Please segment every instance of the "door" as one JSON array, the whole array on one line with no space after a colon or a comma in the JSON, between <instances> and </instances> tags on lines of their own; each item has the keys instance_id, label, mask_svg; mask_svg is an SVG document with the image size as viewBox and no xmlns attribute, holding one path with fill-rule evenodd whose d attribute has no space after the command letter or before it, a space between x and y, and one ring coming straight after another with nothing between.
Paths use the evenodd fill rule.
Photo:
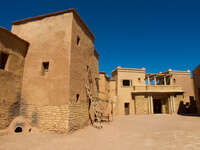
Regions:
<instances>
[{"instance_id":1,"label":"door","mask_svg":"<svg viewBox=\"0 0 200 150\"><path fill-rule=\"evenodd\" d=\"M154 113L157 114L162 113L162 107L161 100L154 100L153 103L153 108L154 106L153 110L154 108Z\"/></svg>"},{"instance_id":2,"label":"door","mask_svg":"<svg viewBox=\"0 0 200 150\"><path fill-rule=\"evenodd\" d=\"M129 107L129 103L125 103L124 105L125 115L129 115L130 112Z\"/></svg>"}]
</instances>

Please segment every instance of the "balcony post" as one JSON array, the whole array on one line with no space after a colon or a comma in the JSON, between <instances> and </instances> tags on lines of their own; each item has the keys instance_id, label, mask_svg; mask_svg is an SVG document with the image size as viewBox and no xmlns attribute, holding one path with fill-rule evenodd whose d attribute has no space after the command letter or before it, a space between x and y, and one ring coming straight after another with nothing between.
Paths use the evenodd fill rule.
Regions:
<instances>
[{"instance_id":1,"label":"balcony post","mask_svg":"<svg viewBox=\"0 0 200 150\"><path fill-rule=\"evenodd\" d=\"M151 107L150 96L148 94L148 103L149 105L148 106L149 114L151 114Z\"/></svg>"},{"instance_id":2,"label":"balcony post","mask_svg":"<svg viewBox=\"0 0 200 150\"><path fill-rule=\"evenodd\" d=\"M148 75L147 79L148 81L148 85L150 85L150 80Z\"/></svg>"},{"instance_id":3,"label":"balcony post","mask_svg":"<svg viewBox=\"0 0 200 150\"><path fill-rule=\"evenodd\" d=\"M164 75L164 85L166 85L166 77Z\"/></svg>"},{"instance_id":4,"label":"balcony post","mask_svg":"<svg viewBox=\"0 0 200 150\"><path fill-rule=\"evenodd\" d=\"M172 94L170 97L170 102L171 112L172 114L175 113L175 109L174 100L174 96Z\"/></svg>"},{"instance_id":5,"label":"balcony post","mask_svg":"<svg viewBox=\"0 0 200 150\"><path fill-rule=\"evenodd\" d=\"M172 85L172 76L168 77L170 78L170 85Z\"/></svg>"},{"instance_id":6,"label":"balcony post","mask_svg":"<svg viewBox=\"0 0 200 150\"><path fill-rule=\"evenodd\" d=\"M154 77L155 85L157 85L157 82L156 77Z\"/></svg>"},{"instance_id":7,"label":"balcony post","mask_svg":"<svg viewBox=\"0 0 200 150\"><path fill-rule=\"evenodd\" d=\"M154 113L153 110L153 98L151 94L150 98L151 104L151 113L153 114Z\"/></svg>"}]
</instances>

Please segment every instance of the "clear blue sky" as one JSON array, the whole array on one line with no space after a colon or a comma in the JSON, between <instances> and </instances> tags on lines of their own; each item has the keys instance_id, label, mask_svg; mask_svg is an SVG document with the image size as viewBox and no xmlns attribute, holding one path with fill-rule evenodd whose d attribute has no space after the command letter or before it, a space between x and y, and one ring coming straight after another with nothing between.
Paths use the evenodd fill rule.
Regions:
<instances>
[{"instance_id":1,"label":"clear blue sky","mask_svg":"<svg viewBox=\"0 0 200 150\"><path fill-rule=\"evenodd\" d=\"M108 74L119 65L123 67L128 67L139 68L143 67L147 68L147 72L158 72L167 70L169 68L176 70L193 70L200 62L200 0L119 0L98 0L100 1L92 0L22 0L16 0L8 1L1 1L0 12L0 26L10 29L12 21L18 20L43 14L67 9L70 8L76 8L80 15L95 35L97 39L95 43L97 49L100 54L100 71L106 71Z\"/></svg>"}]
</instances>

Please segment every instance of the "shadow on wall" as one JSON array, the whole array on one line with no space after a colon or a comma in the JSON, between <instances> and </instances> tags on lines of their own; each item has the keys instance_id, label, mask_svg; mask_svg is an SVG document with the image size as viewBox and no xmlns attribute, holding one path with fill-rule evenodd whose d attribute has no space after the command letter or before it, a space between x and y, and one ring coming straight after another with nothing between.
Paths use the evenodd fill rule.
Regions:
<instances>
[{"instance_id":1,"label":"shadow on wall","mask_svg":"<svg viewBox=\"0 0 200 150\"><path fill-rule=\"evenodd\" d=\"M15 102L10 106L9 110L9 114L11 117L9 119L11 122L15 117L19 116L20 112L20 94L18 94L18 95Z\"/></svg>"},{"instance_id":2,"label":"shadow on wall","mask_svg":"<svg viewBox=\"0 0 200 150\"><path fill-rule=\"evenodd\" d=\"M197 113L197 105L196 100L191 99L190 102L186 102L185 105L183 101L181 101L179 105L178 112L179 115L190 116L199 116L200 118L200 114Z\"/></svg>"}]
</instances>

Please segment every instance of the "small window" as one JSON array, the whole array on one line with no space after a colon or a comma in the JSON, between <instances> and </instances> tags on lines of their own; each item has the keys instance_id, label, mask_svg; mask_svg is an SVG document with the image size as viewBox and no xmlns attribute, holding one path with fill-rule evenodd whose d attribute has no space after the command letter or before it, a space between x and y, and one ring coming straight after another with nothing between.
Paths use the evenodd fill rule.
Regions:
<instances>
[{"instance_id":1,"label":"small window","mask_svg":"<svg viewBox=\"0 0 200 150\"><path fill-rule=\"evenodd\" d=\"M131 81L129 80L123 80L123 86L131 86Z\"/></svg>"},{"instance_id":2,"label":"small window","mask_svg":"<svg viewBox=\"0 0 200 150\"><path fill-rule=\"evenodd\" d=\"M0 51L0 69L5 69L8 58L9 55L5 53L1 53Z\"/></svg>"},{"instance_id":3,"label":"small window","mask_svg":"<svg viewBox=\"0 0 200 150\"><path fill-rule=\"evenodd\" d=\"M99 93L99 79L97 78L95 78L97 90Z\"/></svg>"},{"instance_id":4,"label":"small window","mask_svg":"<svg viewBox=\"0 0 200 150\"><path fill-rule=\"evenodd\" d=\"M47 71L48 73L49 67L49 62L43 62L42 65L42 70L43 76Z\"/></svg>"},{"instance_id":5,"label":"small window","mask_svg":"<svg viewBox=\"0 0 200 150\"><path fill-rule=\"evenodd\" d=\"M87 65L86 69L87 67L87 71L89 71L89 66Z\"/></svg>"},{"instance_id":6,"label":"small window","mask_svg":"<svg viewBox=\"0 0 200 150\"><path fill-rule=\"evenodd\" d=\"M141 81L141 78L138 78L138 81Z\"/></svg>"},{"instance_id":7,"label":"small window","mask_svg":"<svg viewBox=\"0 0 200 150\"><path fill-rule=\"evenodd\" d=\"M19 133L23 131L21 127L17 127L15 130L15 133Z\"/></svg>"},{"instance_id":8,"label":"small window","mask_svg":"<svg viewBox=\"0 0 200 150\"><path fill-rule=\"evenodd\" d=\"M80 38L81 37L77 36L77 46L81 45L80 44Z\"/></svg>"},{"instance_id":9,"label":"small window","mask_svg":"<svg viewBox=\"0 0 200 150\"><path fill-rule=\"evenodd\" d=\"M175 78L173 79L174 83L176 83L176 79Z\"/></svg>"},{"instance_id":10,"label":"small window","mask_svg":"<svg viewBox=\"0 0 200 150\"><path fill-rule=\"evenodd\" d=\"M76 104L79 100L80 95L78 94L76 94Z\"/></svg>"}]
</instances>

